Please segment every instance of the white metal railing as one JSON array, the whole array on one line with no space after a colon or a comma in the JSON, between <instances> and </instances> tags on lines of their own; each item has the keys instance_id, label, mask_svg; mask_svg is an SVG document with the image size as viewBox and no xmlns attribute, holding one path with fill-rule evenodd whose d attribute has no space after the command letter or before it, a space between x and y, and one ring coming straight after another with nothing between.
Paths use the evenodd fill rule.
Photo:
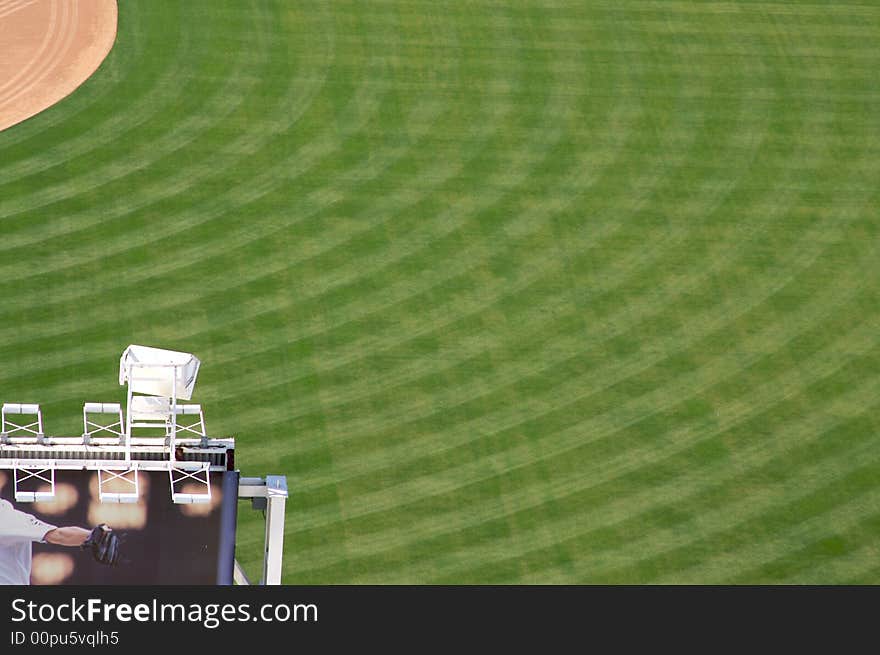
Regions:
<instances>
[{"instance_id":1,"label":"white metal railing","mask_svg":"<svg viewBox=\"0 0 880 655\"><path fill-rule=\"evenodd\" d=\"M6 438L13 434L21 433L30 434L40 438L44 436L41 410L39 404L4 403L0 412L0 437ZM17 423L9 418L10 415L17 416L35 416L37 419L29 423L22 422L21 424ZM26 419L18 419L17 420L23 421Z\"/></svg>"},{"instance_id":2,"label":"white metal railing","mask_svg":"<svg viewBox=\"0 0 880 655\"><path fill-rule=\"evenodd\" d=\"M51 467L39 466L19 465L14 468L14 494L17 502L34 502L51 500L55 494L55 469ZM41 488L33 489L25 489L23 485L28 482L28 486L40 483L44 483ZM44 490L45 485L49 485L49 491Z\"/></svg>"},{"instance_id":3,"label":"white metal railing","mask_svg":"<svg viewBox=\"0 0 880 655\"><path fill-rule=\"evenodd\" d=\"M139 498L138 468L113 469L109 468L98 468L98 476L99 498L102 502L127 503L136 503ZM117 490L111 491L114 486Z\"/></svg>"},{"instance_id":4,"label":"white metal railing","mask_svg":"<svg viewBox=\"0 0 880 655\"><path fill-rule=\"evenodd\" d=\"M205 463L196 463L188 465L180 464L169 467L172 502L185 504L206 503L211 502L210 467ZM189 483L201 491L194 491L184 492L179 490L179 486L185 483Z\"/></svg>"},{"instance_id":5,"label":"white metal railing","mask_svg":"<svg viewBox=\"0 0 880 655\"><path fill-rule=\"evenodd\" d=\"M124 425L124 419L121 404L117 403L101 403L85 402L83 408L83 436L87 441L93 436L100 433L107 433L119 438L120 443L124 443L125 438ZM99 423L90 417L94 415L104 415L117 417L115 421Z\"/></svg>"}]
</instances>

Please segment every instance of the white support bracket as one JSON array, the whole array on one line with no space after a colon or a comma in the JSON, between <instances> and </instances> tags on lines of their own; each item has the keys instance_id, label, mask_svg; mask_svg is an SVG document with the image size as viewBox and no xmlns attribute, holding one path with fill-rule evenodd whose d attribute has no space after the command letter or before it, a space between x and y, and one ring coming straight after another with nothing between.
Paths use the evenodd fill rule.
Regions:
<instances>
[{"instance_id":1,"label":"white support bracket","mask_svg":"<svg viewBox=\"0 0 880 655\"><path fill-rule=\"evenodd\" d=\"M181 463L169 466L169 470L172 499L174 503L183 504L210 503L211 499L210 470L210 464L206 462L184 467ZM188 482L204 490L199 492L184 492L178 491L178 485Z\"/></svg>"},{"instance_id":2,"label":"white support bracket","mask_svg":"<svg viewBox=\"0 0 880 655\"><path fill-rule=\"evenodd\" d=\"M263 566L261 584L266 585L280 585L282 565L286 502L288 495L287 480L285 476L266 476L266 478L242 478L239 482L239 499L250 499L255 509L265 509L265 533ZM243 581L239 581L239 575L234 571L235 584L246 584L247 579L242 570Z\"/></svg>"},{"instance_id":3,"label":"white support bracket","mask_svg":"<svg viewBox=\"0 0 880 655\"><path fill-rule=\"evenodd\" d=\"M100 433L106 433L119 438L119 443L123 444L125 440L125 428L123 414L121 404L117 403L101 403L85 402L83 408L83 425L84 427L83 436L87 444L91 437ZM117 420L98 423L89 417L94 414L105 415L113 415Z\"/></svg>"},{"instance_id":4,"label":"white support bracket","mask_svg":"<svg viewBox=\"0 0 880 655\"><path fill-rule=\"evenodd\" d=\"M10 435L17 434L30 434L41 440L44 438L43 424L41 410L39 404L4 403L0 412L0 438L6 441ZM19 424L9 419L9 415L22 415L35 416L36 420L29 423L23 423ZM27 419L15 419L23 421Z\"/></svg>"},{"instance_id":5,"label":"white support bracket","mask_svg":"<svg viewBox=\"0 0 880 655\"><path fill-rule=\"evenodd\" d=\"M286 500L288 496L286 476L266 476L267 500L265 550L263 573L263 584L270 585L281 585L281 580Z\"/></svg>"},{"instance_id":6,"label":"white support bracket","mask_svg":"<svg viewBox=\"0 0 880 655\"><path fill-rule=\"evenodd\" d=\"M136 503L139 498L139 489L138 472L137 468L121 469L98 468L99 497L101 502L116 503ZM108 491L114 486L122 491Z\"/></svg>"},{"instance_id":7,"label":"white support bracket","mask_svg":"<svg viewBox=\"0 0 880 655\"><path fill-rule=\"evenodd\" d=\"M187 416L189 423L181 423L179 417L176 423L176 434L180 435L187 432L199 437L203 438L207 437L203 411L201 405L197 404L184 404L177 406L176 413L178 417Z\"/></svg>"},{"instance_id":8,"label":"white support bracket","mask_svg":"<svg viewBox=\"0 0 880 655\"><path fill-rule=\"evenodd\" d=\"M14 493L16 502L33 502L48 501L53 499L55 495L55 468L38 465L31 466L25 465L17 465L14 469ZM27 490L19 486L29 480L33 481L31 483L43 482L49 485L50 491Z\"/></svg>"}]
</instances>

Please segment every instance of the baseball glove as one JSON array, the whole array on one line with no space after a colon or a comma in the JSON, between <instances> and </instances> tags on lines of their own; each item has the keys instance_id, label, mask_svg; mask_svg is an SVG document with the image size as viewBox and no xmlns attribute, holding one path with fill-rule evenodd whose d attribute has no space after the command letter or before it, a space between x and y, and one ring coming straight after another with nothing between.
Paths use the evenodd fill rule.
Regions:
<instances>
[{"instance_id":1,"label":"baseball glove","mask_svg":"<svg viewBox=\"0 0 880 655\"><path fill-rule=\"evenodd\" d=\"M107 565L113 566L119 563L120 557L120 541L118 536L105 524L100 524L92 530L90 535L80 547L84 550L90 550L95 560L100 563Z\"/></svg>"}]
</instances>

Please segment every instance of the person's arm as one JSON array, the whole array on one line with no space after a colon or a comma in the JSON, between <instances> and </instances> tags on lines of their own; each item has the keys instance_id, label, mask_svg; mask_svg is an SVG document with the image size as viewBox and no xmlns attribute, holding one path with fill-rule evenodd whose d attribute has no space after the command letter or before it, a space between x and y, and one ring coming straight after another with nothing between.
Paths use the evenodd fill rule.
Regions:
<instances>
[{"instance_id":1,"label":"person's arm","mask_svg":"<svg viewBox=\"0 0 880 655\"><path fill-rule=\"evenodd\" d=\"M70 526L72 527L65 527L55 528L47 532L44 537L44 541L48 543L63 546L74 547L78 547L82 545L90 535L90 531L83 528Z\"/></svg>"},{"instance_id":2,"label":"person's arm","mask_svg":"<svg viewBox=\"0 0 880 655\"><path fill-rule=\"evenodd\" d=\"M14 508L11 503L4 499L0 499L0 539L16 542L42 542L47 534L57 529L57 526L45 522L31 515Z\"/></svg>"}]
</instances>

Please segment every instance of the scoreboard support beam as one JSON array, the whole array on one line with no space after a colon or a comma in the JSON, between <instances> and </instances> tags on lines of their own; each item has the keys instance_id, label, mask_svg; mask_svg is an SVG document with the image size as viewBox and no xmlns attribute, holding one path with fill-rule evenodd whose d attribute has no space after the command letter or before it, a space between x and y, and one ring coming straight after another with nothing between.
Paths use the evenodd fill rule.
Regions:
<instances>
[{"instance_id":1,"label":"scoreboard support beam","mask_svg":"<svg viewBox=\"0 0 880 655\"><path fill-rule=\"evenodd\" d=\"M286 476L266 476L266 478L240 478L238 499L251 499L253 509L265 510L265 534L262 576L260 585L280 585L282 565L286 502L288 495ZM235 561L235 584L249 584L247 577L238 562Z\"/></svg>"}]
</instances>

